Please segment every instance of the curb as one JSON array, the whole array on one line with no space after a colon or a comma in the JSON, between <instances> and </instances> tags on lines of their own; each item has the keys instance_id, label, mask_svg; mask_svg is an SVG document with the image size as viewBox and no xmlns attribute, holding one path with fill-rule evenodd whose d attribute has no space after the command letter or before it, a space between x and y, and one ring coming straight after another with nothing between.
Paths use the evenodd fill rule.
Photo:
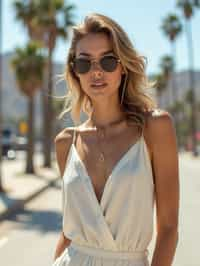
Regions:
<instances>
[{"instance_id":1,"label":"curb","mask_svg":"<svg viewBox=\"0 0 200 266\"><path fill-rule=\"evenodd\" d=\"M40 187L42 188L38 189L29 195L25 198L20 200L17 200L10 206L5 210L1 212L0 213L0 222L1 222L5 219L9 217L10 215L19 210L23 210L24 209L24 205L33 199L41 193L47 189L55 183L61 178L59 177L58 177L51 181L50 181L46 184Z\"/></svg>"}]
</instances>

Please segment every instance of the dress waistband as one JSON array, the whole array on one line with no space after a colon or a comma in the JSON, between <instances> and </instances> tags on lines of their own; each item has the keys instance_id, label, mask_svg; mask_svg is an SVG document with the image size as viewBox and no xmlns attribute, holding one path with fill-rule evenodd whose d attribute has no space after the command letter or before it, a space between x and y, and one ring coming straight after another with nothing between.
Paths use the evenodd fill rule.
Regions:
<instances>
[{"instance_id":1,"label":"dress waistband","mask_svg":"<svg viewBox=\"0 0 200 266\"><path fill-rule=\"evenodd\" d=\"M116 251L107 250L99 248L86 246L80 245L76 243L71 242L70 246L75 250L81 251L87 255L95 256L95 257L119 259L127 259L125 260L131 259L129 260L147 259L148 254L148 250L142 251L144 252L134 251L130 252Z\"/></svg>"}]
</instances>

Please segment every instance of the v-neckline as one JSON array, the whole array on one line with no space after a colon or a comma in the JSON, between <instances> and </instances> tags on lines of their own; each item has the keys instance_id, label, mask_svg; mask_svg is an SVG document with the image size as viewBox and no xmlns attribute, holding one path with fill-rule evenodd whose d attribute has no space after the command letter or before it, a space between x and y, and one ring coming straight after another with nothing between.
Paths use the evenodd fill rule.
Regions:
<instances>
[{"instance_id":1,"label":"v-neckline","mask_svg":"<svg viewBox=\"0 0 200 266\"><path fill-rule=\"evenodd\" d=\"M126 160L128 155L130 154L132 150L134 150L137 145L139 145L143 137L143 133L138 139L137 141L133 143L114 165L111 172L107 178L105 183L104 186L103 191L101 195L100 202L98 199L96 195L94 187L92 183L92 178L91 178L85 165L80 156L74 143L72 143L72 147L74 150L78 160L80 163L88 180L91 187L92 192L93 196L99 207L102 207L102 204L104 197L105 192L109 182L111 181L111 179L121 164L122 162Z\"/></svg>"}]
</instances>

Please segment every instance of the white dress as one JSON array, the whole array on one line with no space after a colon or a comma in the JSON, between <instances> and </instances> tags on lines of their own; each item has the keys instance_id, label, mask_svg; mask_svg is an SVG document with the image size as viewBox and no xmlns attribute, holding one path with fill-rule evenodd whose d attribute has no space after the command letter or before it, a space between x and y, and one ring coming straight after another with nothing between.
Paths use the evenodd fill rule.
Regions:
<instances>
[{"instance_id":1,"label":"white dress","mask_svg":"<svg viewBox=\"0 0 200 266\"><path fill-rule=\"evenodd\" d=\"M72 241L62 254L53 262L53 266L149 266L148 253L148 246L152 238L153 230L154 187L152 169L146 143L143 134L139 138L127 151L116 164L112 172L106 182L100 203L98 201L95 194L92 183L85 166L81 160L74 143L75 135L69 151L64 174L62 179L63 229L64 235Z\"/></svg>"}]
</instances>

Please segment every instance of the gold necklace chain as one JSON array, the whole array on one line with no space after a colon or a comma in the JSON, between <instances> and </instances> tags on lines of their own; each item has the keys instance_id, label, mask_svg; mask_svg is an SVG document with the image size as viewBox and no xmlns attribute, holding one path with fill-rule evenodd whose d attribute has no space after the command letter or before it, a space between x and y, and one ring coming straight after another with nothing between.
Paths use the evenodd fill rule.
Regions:
<instances>
[{"instance_id":1,"label":"gold necklace chain","mask_svg":"<svg viewBox=\"0 0 200 266\"><path fill-rule=\"evenodd\" d=\"M100 153L99 158L99 162L101 163L105 162L105 155L102 149L101 150L101 145L99 140L99 136L98 136L100 133L100 137L105 139L106 135L106 128L101 126L97 126L94 122L93 124L95 125L97 132L97 138L98 146ZM112 125L118 124L125 120L124 116L123 118L120 119L110 123L109 124L107 127L114 126Z\"/></svg>"},{"instance_id":2,"label":"gold necklace chain","mask_svg":"<svg viewBox=\"0 0 200 266\"><path fill-rule=\"evenodd\" d=\"M100 152L99 158L99 162L102 163L105 161L105 155L101 148L101 147L98 135L98 131L97 132L97 137L98 145ZM100 132L99 130L99 133L101 133L100 136L104 138L105 138L105 130L104 129L100 129L104 131Z\"/></svg>"},{"instance_id":3,"label":"gold necklace chain","mask_svg":"<svg viewBox=\"0 0 200 266\"><path fill-rule=\"evenodd\" d=\"M104 168L102 171L101 169L102 177L106 178L106 170L105 159L105 155L101 147L100 138L104 138L105 140L106 134L106 127L98 126L92 121L92 124L95 126L97 134L97 143L99 151L99 154L98 163L100 163L102 168L102 166L104 166ZM109 124L107 127L107 128L113 125L118 124L125 120L125 118L122 118L118 120L110 123ZM101 198L104 189L104 185L100 190Z\"/></svg>"}]
</instances>

